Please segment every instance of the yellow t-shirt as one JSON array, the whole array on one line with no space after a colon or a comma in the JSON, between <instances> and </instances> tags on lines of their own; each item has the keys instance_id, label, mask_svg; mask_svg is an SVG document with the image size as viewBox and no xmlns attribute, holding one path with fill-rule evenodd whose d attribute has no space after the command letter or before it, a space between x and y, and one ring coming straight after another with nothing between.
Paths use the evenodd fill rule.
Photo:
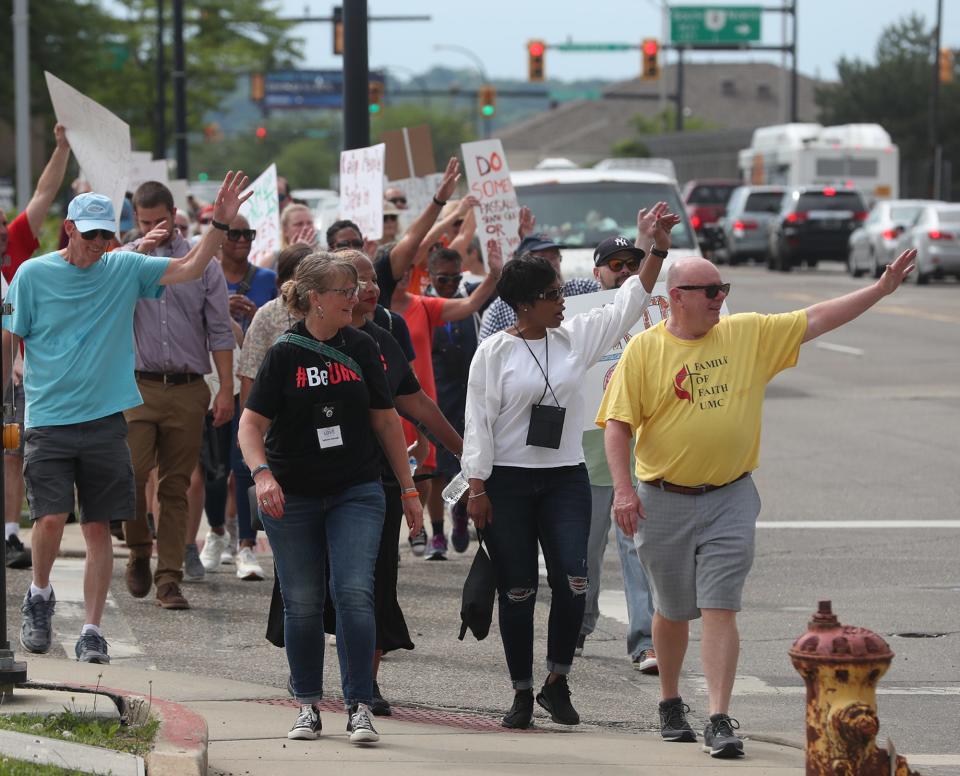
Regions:
<instances>
[{"instance_id":1,"label":"yellow t-shirt","mask_svg":"<svg viewBox=\"0 0 960 776\"><path fill-rule=\"evenodd\" d=\"M660 478L686 487L704 484L723 485L758 466L762 407L767 382L780 371L795 365L807 324L805 310L790 313L771 315L748 313L723 317L706 336L697 340L680 340L666 330L665 321L633 338L627 346L606 389L596 421L602 427L609 418L627 423L635 434L636 477L643 482Z\"/></svg>"}]
</instances>

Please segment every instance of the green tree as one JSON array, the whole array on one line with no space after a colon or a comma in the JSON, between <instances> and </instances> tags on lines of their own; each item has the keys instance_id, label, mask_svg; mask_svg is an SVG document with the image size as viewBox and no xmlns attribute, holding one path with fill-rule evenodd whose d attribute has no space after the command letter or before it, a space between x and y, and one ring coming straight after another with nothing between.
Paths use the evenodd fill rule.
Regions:
<instances>
[{"instance_id":1,"label":"green tree","mask_svg":"<svg viewBox=\"0 0 960 776\"><path fill-rule=\"evenodd\" d=\"M930 192L931 149L929 143L934 60L933 36L922 16L912 14L884 29L877 44L874 64L858 59L842 58L837 62L838 82L817 88L816 96L823 124L876 123L885 128L899 148L901 163L901 196L927 196ZM944 148L944 158L954 161L953 192L960 191L960 137L948 128L956 127L960 119L960 85L955 78L952 84L940 84L940 138Z\"/></svg>"},{"instance_id":2,"label":"green tree","mask_svg":"<svg viewBox=\"0 0 960 776\"><path fill-rule=\"evenodd\" d=\"M613 157L650 157L650 150L644 141L645 137L673 132L675 127L675 107L668 106L661 111L652 115L645 113L638 113L633 116L630 121L637 135L616 142L610 150ZM713 129L718 126L713 122L697 116L692 116L684 118L684 131L700 131Z\"/></svg>"}]
</instances>

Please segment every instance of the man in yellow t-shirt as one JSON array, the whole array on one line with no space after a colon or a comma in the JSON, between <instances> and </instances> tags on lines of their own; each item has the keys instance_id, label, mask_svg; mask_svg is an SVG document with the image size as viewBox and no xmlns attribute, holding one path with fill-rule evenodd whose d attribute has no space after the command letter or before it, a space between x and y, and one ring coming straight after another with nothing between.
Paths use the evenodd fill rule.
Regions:
<instances>
[{"instance_id":1,"label":"man in yellow t-shirt","mask_svg":"<svg viewBox=\"0 0 960 776\"><path fill-rule=\"evenodd\" d=\"M709 697L710 722L704 733L704 747L714 757L741 757L744 744L734 731L739 725L727 715L740 648L736 619L745 580L753 560L755 524L761 504L750 473L758 464L762 407L766 383L780 371L795 365L801 344L851 321L896 289L913 268L914 250L903 252L873 285L798 311L777 315L741 314L720 318L720 308L730 289L711 262L697 257L674 262L667 275L670 318L631 340L609 382L596 420L605 430L605 450L614 485L614 515L624 534L637 536L639 554L652 590L655 608L653 639L660 670L661 700L659 707L662 737L667 741L695 742L697 737L687 721L678 683L688 640L688 621L703 616L702 656ZM637 490L633 489L629 464L630 440L635 435Z\"/></svg>"}]
</instances>

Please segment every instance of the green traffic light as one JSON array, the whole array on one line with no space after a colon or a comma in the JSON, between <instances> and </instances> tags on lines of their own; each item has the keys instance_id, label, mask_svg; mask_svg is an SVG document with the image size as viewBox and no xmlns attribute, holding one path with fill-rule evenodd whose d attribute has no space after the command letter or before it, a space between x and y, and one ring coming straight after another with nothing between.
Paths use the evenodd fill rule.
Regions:
<instances>
[{"instance_id":1,"label":"green traffic light","mask_svg":"<svg viewBox=\"0 0 960 776\"><path fill-rule=\"evenodd\" d=\"M490 105L484 105L481 110L483 117L492 117L495 112L494 106Z\"/></svg>"},{"instance_id":2,"label":"green traffic light","mask_svg":"<svg viewBox=\"0 0 960 776\"><path fill-rule=\"evenodd\" d=\"M369 111L371 114L375 114L380 112L381 108L382 107L378 104L369 104Z\"/></svg>"},{"instance_id":3,"label":"green traffic light","mask_svg":"<svg viewBox=\"0 0 960 776\"><path fill-rule=\"evenodd\" d=\"M206 181L210 178L206 172L202 172L198 174L198 180L202 182Z\"/></svg>"}]
</instances>

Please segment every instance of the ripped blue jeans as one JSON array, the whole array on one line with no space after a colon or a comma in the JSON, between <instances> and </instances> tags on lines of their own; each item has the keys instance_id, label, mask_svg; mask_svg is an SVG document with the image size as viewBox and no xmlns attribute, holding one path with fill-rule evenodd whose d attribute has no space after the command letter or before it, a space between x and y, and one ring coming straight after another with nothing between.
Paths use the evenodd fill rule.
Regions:
<instances>
[{"instance_id":1,"label":"ripped blue jeans","mask_svg":"<svg viewBox=\"0 0 960 776\"><path fill-rule=\"evenodd\" d=\"M591 492L585 465L572 466L544 469L495 466L485 485L492 506L493 522L483 529L483 535L497 576L499 624L506 660L514 689L528 689L533 687L534 612L539 578L537 546L542 546L551 593L547 640L547 671L569 674L584 612L588 582L586 561L591 509Z\"/></svg>"}]
</instances>

